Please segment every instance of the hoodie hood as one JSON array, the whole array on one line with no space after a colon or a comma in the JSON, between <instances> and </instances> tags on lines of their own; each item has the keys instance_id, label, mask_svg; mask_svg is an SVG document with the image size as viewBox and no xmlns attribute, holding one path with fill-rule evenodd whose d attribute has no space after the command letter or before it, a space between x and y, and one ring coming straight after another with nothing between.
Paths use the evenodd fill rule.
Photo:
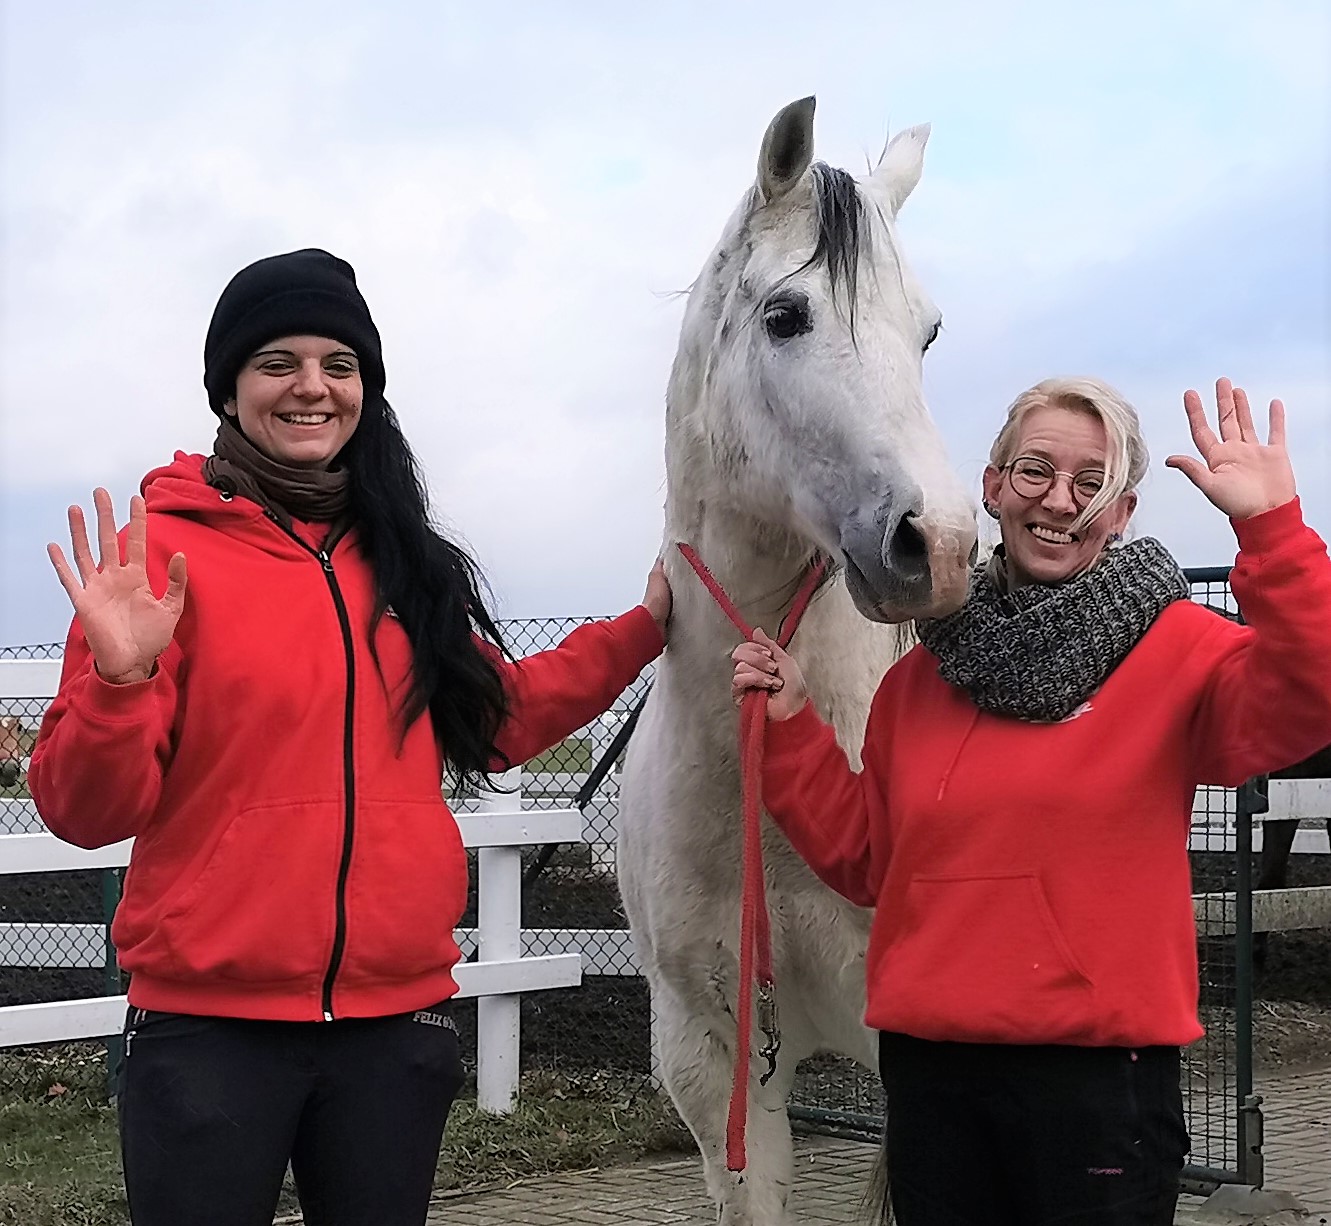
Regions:
<instances>
[{"instance_id":1,"label":"hoodie hood","mask_svg":"<svg viewBox=\"0 0 1331 1226\"><path fill-rule=\"evenodd\" d=\"M177 451L172 462L150 471L143 479L140 488L150 514L168 514L190 519L216 529L278 556L305 555L309 554L259 504L239 494L234 495L210 486L203 475L206 456Z\"/></svg>"}]
</instances>

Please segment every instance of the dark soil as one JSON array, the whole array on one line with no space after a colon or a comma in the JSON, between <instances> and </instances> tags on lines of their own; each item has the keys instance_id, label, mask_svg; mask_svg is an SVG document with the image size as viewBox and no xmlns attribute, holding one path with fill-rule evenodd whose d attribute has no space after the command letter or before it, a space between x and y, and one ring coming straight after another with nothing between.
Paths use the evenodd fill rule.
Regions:
<instances>
[{"instance_id":1,"label":"dark soil","mask_svg":"<svg viewBox=\"0 0 1331 1226\"><path fill-rule=\"evenodd\" d=\"M1256 995L1260 1000L1296 1002L1321 1006L1331 1010L1331 929L1268 933L1265 962L1256 973ZM1288 887L1331 886L1331 855L1293 855L1289 860ZM1325 1050L1331 1056L1331 1043Z\"/></svg>"}]
</instances>

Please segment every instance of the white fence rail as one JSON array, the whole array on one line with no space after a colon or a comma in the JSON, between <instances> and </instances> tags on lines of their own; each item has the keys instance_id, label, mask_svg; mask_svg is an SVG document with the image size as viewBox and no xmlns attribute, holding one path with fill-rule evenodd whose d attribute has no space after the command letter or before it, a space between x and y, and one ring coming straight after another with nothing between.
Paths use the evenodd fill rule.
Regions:
<instances>
[{"instance_id":1,"label":"white fence rail","mask_svg":"<svg viewBox=\"0 0 1331 1226\"><path fill-rule=\"evenodd\" d=\"M538 842L581 843L584 819L576 809L521 809L521 775L516 769L502 779L511 792L486 794L457 817L464 846L478 850L479 912L477 928L466 933L465 954L479 948L479 960L460 963L454 971L461 998L478 998L478 1104L494 1113L511 1111L518 1087L520 997L527 992L581 985L585 956L572 930L553 952L547 940L536 955L521 928L521 848ZM124 1018L124 996L0 1007L0 1048L103 1036L118 1033ZM101 924L0 924L0 966L102 966L105 960L105 931ZM73 847L46 833L0 835L0 875L124 867L128 863L132 840L93 851ZM627 934L589 934L593 948ZM52 946L72 952L51 954Z\"/></svg>"}]
</instances>

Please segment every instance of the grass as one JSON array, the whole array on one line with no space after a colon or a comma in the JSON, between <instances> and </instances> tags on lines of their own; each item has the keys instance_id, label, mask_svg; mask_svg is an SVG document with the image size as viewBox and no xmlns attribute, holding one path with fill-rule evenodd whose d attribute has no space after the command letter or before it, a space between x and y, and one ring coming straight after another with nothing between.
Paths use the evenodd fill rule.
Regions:
<instances>
[{"instance_id":1,"label":"grass","mask_svg":"<svg viewBox=\"0 0 1331 1226\"><path fill-rule=\"evenodd\" d=\"M451 1116L436 1188L441 1191L481 1186L539 1174L620 1165L653 1153L694 1151L694 1143L668 1099L642 1080L633 1085L621 1075L582 1074L577 1077L543 1071L524 1077L521 1104L511 1116L501 1117L481 1112L470 1099L459 1103Z\"/></svg>"},{"instance_id":2,"label":"grass","mask_svg":"<svg viewBox=\"0 0 1331 1226\"><path fill-rule=\"evenodd\" d=\"M589 772L594 765L592 758L592 742L586 738L569 738L532 760L523 767L527 773L568 773L573 774Z\"/></svg>"},{"instance_id":3,"label":"grass","mask_svg":"<svg viewBox=\"0 0 1331 1226\"><path fill-rule=\"evenodd\" d=\"M123 1226L129 1221L121 1184L114 1108L71 1094L45 1102L12 1102L0 1107L0 1216L0 1223L10 1226Z\"/></svg>"},{"instance_id":4,"label":"grass","mask_svg":"<svg viewBox=\"0 0 1331 1226\"><path fill-rule=\"evenodd\" d=\"M493 1185L540 1174L622 1164L654 1152L691 1152L694 1144L667 1100L642 1079L540 1072L524 1076L520 1104L511 1116L499 1117L480 1112L473 1101L461 1100L453 1110L436 1179L437 1192ZM32 1068L18 1095L0 1104L0 1223L4 1226L129 1226L121 1180L115 1112L103 1096L101 1059L93 1059L96 1045L69 1045L49 1056L26 1053ZM294 1193L286 1189L278 1214L296 1212Z\"/></svg>"}]
</instances>

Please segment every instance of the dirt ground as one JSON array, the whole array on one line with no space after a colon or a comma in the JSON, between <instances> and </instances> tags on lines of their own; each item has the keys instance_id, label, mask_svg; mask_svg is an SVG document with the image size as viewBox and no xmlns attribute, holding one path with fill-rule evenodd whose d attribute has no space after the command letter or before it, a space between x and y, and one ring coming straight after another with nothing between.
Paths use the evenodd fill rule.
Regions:
<instances>
[{"instance_id":1,"label":"dirt ground","mask_svg":"<svg viewBox=\"0 0 1331 1226\"><path fill-rule=\"evenodd\" d=\"M1331 1062L1331 930L1317 930L1269 934L1265 963L1255 974L1254 1059L1257 1069L1288 1069ZM1296 855L1291 857L1288 884L1293 887L1331 884L1331 856Z\"/></svg>"}]
</instances>

